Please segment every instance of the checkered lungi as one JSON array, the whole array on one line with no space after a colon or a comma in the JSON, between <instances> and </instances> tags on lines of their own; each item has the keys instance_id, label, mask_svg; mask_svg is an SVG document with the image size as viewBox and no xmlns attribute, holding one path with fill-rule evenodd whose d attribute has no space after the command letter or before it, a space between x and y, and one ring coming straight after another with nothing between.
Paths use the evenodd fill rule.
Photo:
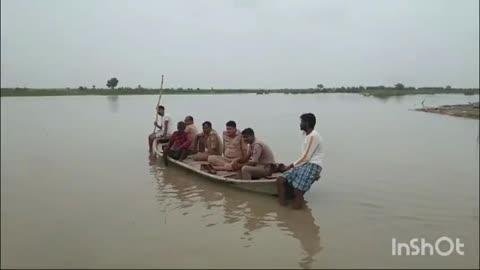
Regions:
<instances>
[{"instance_id":1,"label":"checkered lungi","mask_svg":"<svg viewBox=\"0 0 480 270\"><path fill-rule=\"evenodd\" d=\"M309 190L313 182L317 180L320 176L320 173L322 169L319 165L311 163L307 163L298 167L294 167L281 175L288 180L286 181L296 189L300 190L305 192Z\"/></svg>"}]
</instances>

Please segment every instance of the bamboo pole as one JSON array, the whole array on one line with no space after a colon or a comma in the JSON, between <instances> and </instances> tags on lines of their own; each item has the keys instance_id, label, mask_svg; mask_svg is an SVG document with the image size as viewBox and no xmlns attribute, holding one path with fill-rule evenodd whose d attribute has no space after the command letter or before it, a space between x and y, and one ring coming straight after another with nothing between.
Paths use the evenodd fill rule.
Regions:
<instances>
[{"instance_id":1,"label":"bamboo pole","mask_svg":"<svg viewBox=\"0 0 480 270\"><path fill-rule=\"evenodd\" d=\"M158 120L158 114L157 109L160 104L161 99L163 91L164 77L164 75L162 75L161 80L161 86L159 92L159 96L156 108L155 109L156 113L156 117L155 122L159 121ZM157 127L156 126L155 124L154 127L153 133L155 133Z\"/></svg>"}]
</instances>

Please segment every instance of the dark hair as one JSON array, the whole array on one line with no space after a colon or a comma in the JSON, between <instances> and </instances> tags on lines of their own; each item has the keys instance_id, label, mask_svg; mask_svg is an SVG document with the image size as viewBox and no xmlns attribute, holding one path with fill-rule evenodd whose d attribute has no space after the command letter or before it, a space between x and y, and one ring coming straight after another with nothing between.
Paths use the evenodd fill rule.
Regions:
<instances>
[{"instance_id":1,"label":"dark hair","mask_svg":"<svg viewBox=\"0 0 480 270\"><path fill-rule=\"evenodd\" d=\"M192 116L189 115L185 117L186 121L187 119L193 122L194 120Z\"/></svg>"},{"instance_id":2,"label":"dark hair","mask_svg":"<svg viewBox=\"0 0 480 270\"><path fill-rule=\"evenodd\" d=\"M186 126L185 122L183 121L179 121L177 124L177 125L181 125Z\"/></svg>"},{"instance_id":3,"label":"dark hair","mask_svg":"<svg viewBox=\"0 0 480 270\"><path fill-rule=\"evenodd\" d=\"M249 128L244 129L241 133L242 135L247 136L254 136L254 132L253 129Z\"/></svg>"},{"instance_id":4,"label":"dark hair","mask_svg":"<svg viewBox=\"0 0 480 270\"><path fill-rule=\"evenodd\" d=\"M300 116L301 120L305 122L307 124L308 128L314 128L316 123L316 118L314 114L310 113L305 113Z\"/></svg>"},{"instance_id":5,"label":"dark hair","mask_svg":"<svg viewBox=\"0 0 480 270\"><path fill-rule=\"evenodd\" d=\"M212 128L212 126L211 122L207 121L206 121L204 122L203 122L202 126L206 126L210 128Z\"/></svg>"},{"instance_id":6,"label":"dark hair","mask_svg":"<svg viewBox=\"0 0 480 270\"><path fill-rule=\"evenodd\" d=\"M226 125L227 127L231 127L236 128L236 123L233 121L231 120L227 122Z\"/></svg>"},{"instance_id":7,"label":"dark hair","mask_svg":"<svg viewBox=\"0 0 480 270\"><path fill-rule=\"evenodd\" d=\"M162 105L160 105L159 104L158 109L160 109L164 110L166 108Z\"/></svg>"}]
</instances>

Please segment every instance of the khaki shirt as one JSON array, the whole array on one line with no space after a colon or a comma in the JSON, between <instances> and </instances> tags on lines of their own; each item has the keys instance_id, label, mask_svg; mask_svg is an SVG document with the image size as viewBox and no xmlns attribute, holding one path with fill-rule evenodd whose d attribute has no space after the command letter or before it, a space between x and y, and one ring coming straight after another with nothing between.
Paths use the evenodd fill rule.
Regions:
<instances>
[{"instance_id":1,"label":"khaki shirt","mask_svg":"<svg viewBox=\"0 0 480 270\"><path fill-rule=\"evenodd\" d=\"M233 137L228 136L226 131L223 132L223 136L224 154L225 157L231 159L235 159L239 158L244 157L248 154L248 147L243 140L240 131L237 130L235 137L231 138Z\"/></svg>"},{"instance_id":2,"label":"khaki shirt","mask_svg":"<svg viewBox=\"0 0 480 270\"><path fill-rule=\"evenodd\" d=\"M216 131L212 129L206 140L206 144L207 152L209 155L221 155L223 150L222 143L220 137Z\"/></svg>"},{"instance_id":3,"label":"khaki shirt","mask_svg":"<svg viewBox=\"0 0 480 270\"><path fill-rule=\"evenodd\" d=\"M250 157L249 161L258 163L259 164L274 164L275 162L274 155L270 147L262 141L256 138L255 137L255 141L251 144L249 146L249 153Z\"/></svg>"}]
</instances>

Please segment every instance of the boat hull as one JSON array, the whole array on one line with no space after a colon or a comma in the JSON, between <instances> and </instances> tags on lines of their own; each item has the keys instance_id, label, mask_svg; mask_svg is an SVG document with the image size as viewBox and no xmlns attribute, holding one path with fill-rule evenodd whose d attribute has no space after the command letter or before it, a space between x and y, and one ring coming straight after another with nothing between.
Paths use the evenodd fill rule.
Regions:
<instances>
[{"instance_id":1,"label":"boat hull","mask_svg":"<svg viewBox=\"0 0 480 270\"><path fill-rule=\"evenodd\" d=\"M271 195L277 195L276 183L276 179L266 179L264 178L256 180L245 180L239 179L239 173L219 171L218 174L211 174L200 169L201 164L203 164L206 162L198 162L188 158L183 161L179 161L172 158L168 157L169 164L173 164L186 170L194 174L198 175L211 181L227 185L236 188L249 191ZM155 154L159 157L163 157L163 153L160 146L154 148Z\"/></svg>"}]
</instances>

